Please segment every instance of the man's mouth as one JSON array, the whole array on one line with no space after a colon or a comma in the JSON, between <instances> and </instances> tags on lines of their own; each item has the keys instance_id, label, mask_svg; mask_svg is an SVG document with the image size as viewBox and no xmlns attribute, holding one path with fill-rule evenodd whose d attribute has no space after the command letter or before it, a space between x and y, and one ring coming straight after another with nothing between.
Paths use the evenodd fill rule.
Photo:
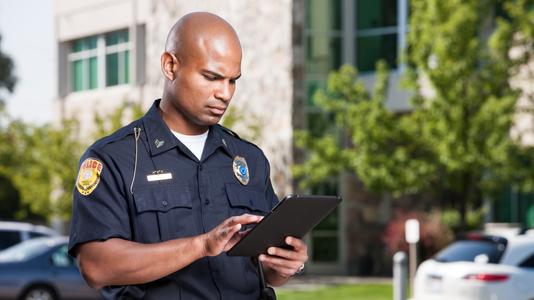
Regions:
<instances>
[{"instance_id":1,"label":"man's mouth","mask_svg":"<svg viewBox=\"0 0 534 300\"><path fill-rule=\"evenodd\" d=\"M223 115L226 109L226 107L218 106L208 106L208 108L212 114L217 115Z\"/></svg>"}]
</instances>

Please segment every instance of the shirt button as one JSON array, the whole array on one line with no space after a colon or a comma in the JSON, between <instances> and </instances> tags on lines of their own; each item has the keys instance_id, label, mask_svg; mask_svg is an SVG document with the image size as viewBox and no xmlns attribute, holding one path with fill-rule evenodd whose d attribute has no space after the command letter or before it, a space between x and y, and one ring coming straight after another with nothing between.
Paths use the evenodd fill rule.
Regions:
<instances>
[{"instance_id":1,"label":"shirt button","mask_svg":"<svg viewBox=\"0 0 534 300\"><path fill-rule=\"evenodd\" d=\"M162 204L165 208L168 204L169 203L165 200L164 201L163 199Z\"/></svg>"},{"instance_id":2,"label":"shirt button","mask_svg":"<svg viewBox=\"0 0 534 300\"><path fill-rule=\"evenodd\" d=\"M201 165L199 165L199 170L202 171L203 170L203 166Z\"/></svg>"},{"instance_id":3,"label":"shirt button","mask_svg":"<svg viewBox=\"0 0 534 300\"><path fill-rule=\"evenodd\" d=\"M209 205L210 201L209 198L205 198L205 204L208 205Z\"/></svg>"}]
</instances>

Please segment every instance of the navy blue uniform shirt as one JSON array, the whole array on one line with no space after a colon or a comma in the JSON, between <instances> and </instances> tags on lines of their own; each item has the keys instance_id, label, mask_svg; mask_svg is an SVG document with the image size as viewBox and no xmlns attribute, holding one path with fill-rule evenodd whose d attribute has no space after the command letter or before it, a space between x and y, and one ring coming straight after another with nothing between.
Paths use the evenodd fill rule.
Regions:
<instances>
[{"instance_id":1,"label":"navy blue uniform shirt","mask_svg":"<svg viewBox=\"0 0 534 300\"><path fill-rule=\"evenodd\" d=\"M74 248L80 244L92 241L103 241L110 238L120 238L141 243L154 243L206 233L229 217L246 213L266 215L278 202L269 178L269 164L263 152L253 144L242 140L230 131L218 125L211 126L200 161L175 137L166 125L158 112L159 101L157 99L146 115L93 144L80 159L80 169L73 197L73 213L69 246L69 253L74 255ZM249 257L230 257L224 253L218 256L203 258L170 275L150 283L128 286L111 286L101 289L105 299L259 299L259 281L256 268ZM248 166L249 182L244 186L233 172L233 161L236 156L244 158ZM137 165L134 172L137 145ZM140 129L137 140L135 132Z\"/></svg>"}]
</instances>

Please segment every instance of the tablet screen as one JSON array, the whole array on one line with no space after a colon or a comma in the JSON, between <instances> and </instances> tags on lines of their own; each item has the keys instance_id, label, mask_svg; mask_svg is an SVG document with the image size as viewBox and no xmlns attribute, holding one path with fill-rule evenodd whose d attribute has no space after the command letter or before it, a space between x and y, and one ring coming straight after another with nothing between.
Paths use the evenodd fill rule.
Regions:
<instances>
[{"instance_id":1,"label":"tablet screen","mask_svg":"<svg viewBox=\"0 0 534 300\"><path fill-rule=\"evenodd\" d=\"M337 196L314 196L290 195L285 198L246 235L226 253L231 256L246 256L257 257L260 253L265 253L267 248L272 246L281 247L287 247L284 241L287 236L291 236L301 238L310 231L333 211L341 201L341 198Z\"/></svg>"}]
</instances>

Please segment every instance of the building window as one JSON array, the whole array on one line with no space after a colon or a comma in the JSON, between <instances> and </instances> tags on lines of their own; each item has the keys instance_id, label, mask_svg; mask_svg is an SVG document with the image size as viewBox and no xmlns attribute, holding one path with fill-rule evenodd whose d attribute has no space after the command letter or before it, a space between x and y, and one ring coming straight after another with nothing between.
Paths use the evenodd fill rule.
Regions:
<instances>
[{"instance_id":1,"label":"building window","mask_svg":"<svg viewBox=\"0 0 534 300\"><path fill-rule=\"evenodd\" d=\"M356 36L355 43L356 55L355 60L357 68L361 72L366 72L373 71L378 60L383 59L387 62L390 68L396 68L398 64L398 35L397 0L376 0L374 1L357 1L355 6L356 10L355 17L356 17L355 28Z\"/></svg>"},{"instance_id":2,"label":"building window","mask_svg":"<svg viewBox=\"0 0 534 300\"><path fill-rule=\"evenodd\" d=\"M105 34L106 54L106 86L112 86L121 84L125 84L129 82L129 39L128 30L122 30Z\"/></svg>"},{"instance_id":3,"label":"building window","mask_svg":"<svg viewBox=\"0 0 534 300\"><path fill-rule=\"evenodd\" d=\"M98 69L97 40L97 36L94 36L76 40L72 42L72 49L69 58L71 68L72 80L72 91L78 91L91 89L95 89L98 83L97 78Z\"/></svg>"},{"instance_id":4,"label":"building window","mask_svg":"<svg viewBox=\"0 0 534 300\"><path fill-rule=\"evenodd\" d=\"M339 217L340 211L339 206L335 211L330 214L327 218L317 225L311 233L311 258L314 263L337 263L340 259L340 237L339 233L340 225L340 219ZM337 195L338 193L337 184L338 186L336 179L328 182L324 182L315 186L311 190L311 194L322 195Z\"/></svg>"},{"instance_id":5,"label":"building window","mask_svg":"<svg viewBox=\"0 0 534 300\"><path fill-rule=\"evenodd\" d=\"M95 89L129 83L130 63L130 52L129 33L127 29L115 31L100 35L97 35L79 39L72 41L69 55L68 57L70 69L71 91L75 92L78 91Z\"/></svg>"}]
</instances>

